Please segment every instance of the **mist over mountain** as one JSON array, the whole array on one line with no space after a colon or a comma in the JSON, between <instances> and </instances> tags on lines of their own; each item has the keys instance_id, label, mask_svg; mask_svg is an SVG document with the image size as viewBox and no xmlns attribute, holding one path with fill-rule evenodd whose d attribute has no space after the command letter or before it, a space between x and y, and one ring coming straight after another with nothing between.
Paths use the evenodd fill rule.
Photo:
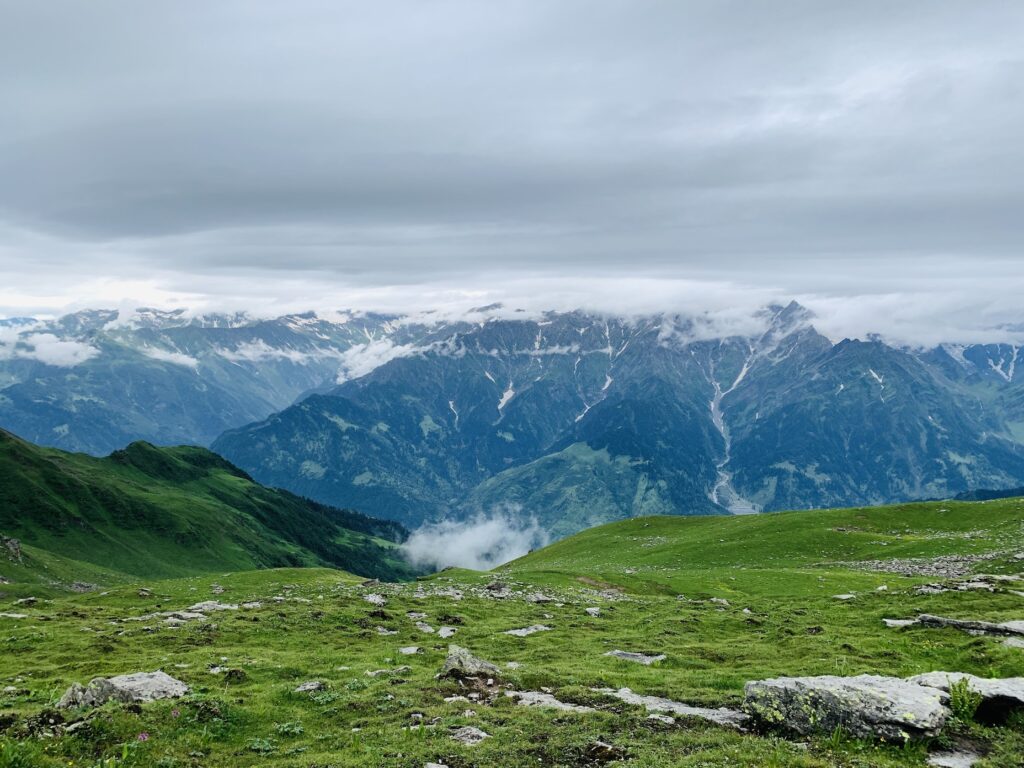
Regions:
<instances>
[{"instance_id":1,"label":"mist over mountain","mask_svg":"<svg viewBox=\"0 0 1024 768\"><path fill-rule=\"evenodd\" d=\"M469 517L509 505L556 535L633 515L739 513L943 497L982 488L1008 488L1024 483L1024 390L1020 347L1008 344L946 344L923 349L894 345L879 338L831 340L817 331L813 314L795 302L766 307L740 322L693 313L616 316L587 312L525 312L502 306L481 307L460 317L405 317L363 313L295 314L272 319L150 310L81 312L50 320L6 320L0 327L0 425L41 444L102 455L141 438L161 445L188 442L212 447L261 481L323 501L411 524Z\"/></svg>"}]
</instances>

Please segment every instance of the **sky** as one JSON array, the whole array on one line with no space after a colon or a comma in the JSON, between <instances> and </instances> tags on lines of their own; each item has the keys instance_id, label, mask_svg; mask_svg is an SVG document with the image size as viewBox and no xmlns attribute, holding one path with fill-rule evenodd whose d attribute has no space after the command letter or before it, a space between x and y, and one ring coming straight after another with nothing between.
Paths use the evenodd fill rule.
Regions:
<instances>
[{"instance_id":1,"label":"sky","mask_svg":"<svg viewBox=\"0 0 1024 768\"><path fill-rule=\"evenodd\" d=\"M1020 335L1024 281L1024 4L1017 1L772 0L506 0L499 4L457 0L288 0L53 0L0 2L0 315L53 314L84 307L186 306L195 310L242 309L268 314L305 309L455 310L491 302L618 312L721 311L796 298L816 312L831 336L881 334L912 342L987 340Z\"/></svg>"}]
</instances>

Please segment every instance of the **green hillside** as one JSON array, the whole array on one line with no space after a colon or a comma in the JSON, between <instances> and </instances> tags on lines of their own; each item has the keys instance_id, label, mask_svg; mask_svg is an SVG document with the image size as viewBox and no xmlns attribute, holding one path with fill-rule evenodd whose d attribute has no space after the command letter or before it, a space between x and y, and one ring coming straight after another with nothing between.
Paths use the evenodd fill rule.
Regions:
<instances>
[{"instance_id":1,"label":"green hillside","mask_svg":"<svg viewBox=\"0 0 1024 768\"><path fill-rule=\"evenodd\" d=\"M209 574L94 592L16 603L32 587L16 583L0 587L7 595L0 631L0 766L111 768L272 766L283 768L421 768L431 762L455 768L588 768L599 765L640 768L925 768L930 754L961 748L980 754L974 768L1020 768L1024 745L1024 711L998 722L956 718L935 740L904 744L854 738L840 730L800 737L764 729L743 733L680 713L667 721L597 689L623 689L693 705L739 708L747 681L785 675L913 675L940 670L1003 678L1024 675L1024 650L1010 638L923 625L887 626L882 619L912 619L922 614L995 622L1024 620L1024 498L974 503L943 502L860 509L717 518L642 517L586 531L488 573L450 569L412 583L363 586L344 573L313 568ZM41 719L73 681L161 669L192 687L183 699L62 714L78 722L49 730ZM451 642L498 666L499 684L485 690L438 677ZM184 624L171 622L166 614L215 597L233 605ZM518 706L506 691L542 693L586 711ZM651 667L606 656L612 649L666 656ZM464 727L480 728L489 738L469 747L452 739ZM521 638L507 632L537 625L545 629ZM306 681L319 682L320 691L295 691Z\"/></svg>"},{"instance_id":2,"label":"green hillside","mask_svg":"<svg viewBox=\"0 0 1024 768\"><path fill-rule=\"evenodd\" d=\"M0 429L0 534L18 539L32 549L20 560L0 556L0 575L30 572L61 582L94 580L86 567L79 576L72 561L137 578L163 578L215 571L298 566L331 566L367 576L400 579L412 574L394 548L405 532L398 525L312 502L283 491L263 487L220 457L200 447L158 448L140 441L103 459L36 447ZM62 564L44 568L39 550L59 558Z\"/></svg>"}]
</instances>

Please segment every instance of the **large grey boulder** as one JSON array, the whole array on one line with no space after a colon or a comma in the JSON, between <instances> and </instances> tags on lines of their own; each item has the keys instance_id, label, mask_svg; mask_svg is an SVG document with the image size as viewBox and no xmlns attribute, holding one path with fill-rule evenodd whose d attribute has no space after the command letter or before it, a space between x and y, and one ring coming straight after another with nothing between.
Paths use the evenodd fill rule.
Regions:
<instances>
[{"instance_id":1,"label":"large grey boulder","mask_svg":"<svg viewBox=\"0 0 1024 768\"><path fill-rule=\"evenodd\" d=\"M978 714L983 719L999 719L1011 709L1024 707L1024 677L1008 678L982 678L970 674L954 672L932 672L909 678L909 682L938 689L948 693L952 684L966 681L970 689L982 696Z\"/></svg>"},{"instance_id":2,"label":"large grey boulder","mask_svg":"<svg viewBox=\"0 0 1024 768\"><path fill-rule=\"evenodd\" d=\"M440 676L461 678L466 677L498 677L500 672L497 666L474 656L466 649L453 644L449 646L449 652L441 671Z\"/></svg>"},{"instance_id":3,"label":"large grey boulder","mask_svg":"<svg viewBox=\"0 0 1024 768\"><path fill-rule=\"evenodd\" d=\"M136 673L108 678L94 678L85 686L75 683L68 689L57 704L58 709L68 709L82 707L97 707L111 700L123 703L144 703L159 699L182 697L189 692L189 687L183 682L172 677L161 671Z\"/></svg>"},{"instance_id":4,"label":"large grey boulder","mask_svg":"<svg viewBox=\"0 0 1024 768\"><path fill-rule=\"evenodd\" d=\"M822 676L818 677L784 677L746 683L743 709L761 724L782 728L801 735L833 732L839 727L848 735L859 738L876 738L898 742L936 736L950 714L943 702L949 697L943 691L897 678L871 675L853 677Z\"/></svg>"}]
</instances>

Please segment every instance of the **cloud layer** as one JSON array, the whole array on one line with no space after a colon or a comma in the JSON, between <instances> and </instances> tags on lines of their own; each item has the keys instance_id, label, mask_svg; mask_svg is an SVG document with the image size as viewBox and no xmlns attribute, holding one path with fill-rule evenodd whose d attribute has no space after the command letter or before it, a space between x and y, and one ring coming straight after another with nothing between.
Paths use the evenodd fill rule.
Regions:
<instances>
[{"instance_id":1,"label":"cloud layer","mask_svg":"<svg viewBox=\"0 0 1024 768\"><path fill-rule=\"evenodd\" d=\"M767 4L728 0L619 0L511 0L500 12L470 0L353 2L199 3L56 2L8 4L0 39L0 313L11 315L99 305L257 309L445 308L502 300L621 309L713 310L720 296L797 296L834 324L837 336L864 331L863 317L920 338L1008 323L1004 310L1022 291L1024 125L1024 5L924 0L846 3L788 0Z\"/></svg>"}]
</instances>

